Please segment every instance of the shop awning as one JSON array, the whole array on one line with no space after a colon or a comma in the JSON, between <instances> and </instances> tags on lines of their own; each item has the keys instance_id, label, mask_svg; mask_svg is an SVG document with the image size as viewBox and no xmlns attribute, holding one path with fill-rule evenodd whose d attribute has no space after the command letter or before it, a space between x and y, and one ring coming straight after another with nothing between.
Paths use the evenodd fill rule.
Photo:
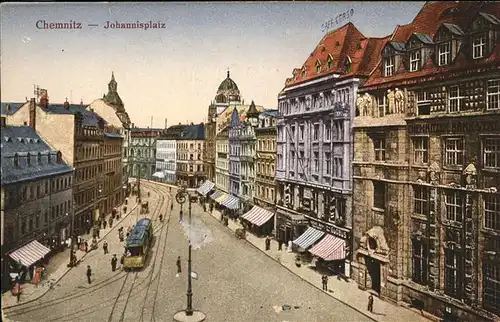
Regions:
<instances>
[{"instance_id":1,"label":"shop awning","mask_svg":"<svg viewBox=\"0 0 500 322\"><path fill-rule=\"evenodd\" d=\"M295 240L292 242L303 249L307 249L309 247L322 237L323 237L324 233L324 232L318 230L312 227L308 227L308 229L300 236Z\"/></svg>"},{"instance_id":2,"label":"shop awning","mask_svg":"<svg viewBox=\"0 0 500 322\"><path fill-rule=\"evenodd\" d=\"M239 209L239 199L236 197L231 195L227 195L227 199L226 197L221 203L221 205L225 206L227 208L232 210L236 210Z\"/></svg>"},{"instance_id":3,"label":"shop awning","mask_svg":"<svg viewBox=\"0 0 500 322\"><path fill-rule=\"evenodd\" d=\"M197 192L204 196L205 196L214 188L215 184L210 181L206 180L197 190Z\"/></svg>"},{"instance_id":4,"label":"shop awning","mask_svg":"<svg viewBox=\"0 0 500 322\"><path fill-rule=\"evenodd\" d=\"M50 252L50 249L40 243L36 240L34 240L29 243L10 253L9 256L14 260L20 262L24 266L28 267L30 266L44 257Z\"/></svg>"},{"instance_id":5,"label":"shop awning","mask_svg":"<svg viewBox=\"0 0 500 322\"><path fill-rule=\"evenodd\" d=\"M151 176L162 179L165 177L165 174L162 172L156 172Z\"/></svg>"},{"instance_id":6,"label":"shop awning","mask_svg":"<svg viewBox=\"0 0 500 322\"><path fill-rule=\"evenodd\" d=\"M262 225L270 220L274 215L274 213L268 210L261 208L257 206L254 206L251 210L242 216L242 219L248 220L250 222L258 226L262 226Z\"/></svg>"},{"instance_id":7,"label":"shop awning","mask_svg":"<svg viewBox=\"0 0 500 322\"><path fill-rule=\"evenodd\" d=\"M309 250L310 253L314 255L322 258L327 261L338 260L343 260L345 257L345 241L332 235L327 234L321 241Z\"/></svg>"},{"instance_id":8,"label":"shop awning","mask_svg":"<svg viewBox=\"0 0 500 322\"><path fill-rule=\"evenodd\" d=\"M215 192L210 195L210 198L214 200L218 200L216 199L218 198L225 193L221 192L223 191L217 190Z\"/></svg>"}]
</instances>

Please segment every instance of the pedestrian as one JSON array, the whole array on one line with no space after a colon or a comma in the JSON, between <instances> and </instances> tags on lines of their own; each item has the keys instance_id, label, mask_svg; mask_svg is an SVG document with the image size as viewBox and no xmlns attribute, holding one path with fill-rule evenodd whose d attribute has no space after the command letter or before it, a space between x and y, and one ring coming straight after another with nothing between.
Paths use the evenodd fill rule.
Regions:
<instances>
[{"instance_id":1,"label":"pedestrian","mask_svg":"<svg viewBox=\"0 0 500 322\"><path fill-rule=\"evenodd\" d=\"M370 295L368 299L368 311L372 313L373 311L373 305L374 299L372 295Z\"/></svg>"},{"instance_id":2,"label":"pedestrian","mask_svg":"<svg viewBox=\"0 0 500 322\"><path fill-rule=\"evenodd\" d=\"M160 213L159 218L160 222L164 221L163 220L163 215L161 214Z\"/></svg>"},{"instance_id":3,"label":"pedestrian","mask_svg":"<svg viewBox=\"0 0 500 322\"><path fill-rule=\"evenodd\" d=\"M88 220L87 219L86 224L87 230L86 228L87 234L90 234L91 224L90 226L90 221Z\"/></svg>"},{"instance_id":4,"label":"pedestrian","mask_svg":"<svg viewBox=\"0 0 500 322\"><path fill-rule=\"evenodd\" d=\"M183 221L183 212L184 211L180 210L180 217L179 222L182 223Z\"/></svg>"},{"instance_id":5,"label":"pedestrian","mask_svg":"<svg viewBox=\"0 0 500 322\"><path fill-rule=\"evenodd\" d=\"M118 261L116 255L117 254L114 254L111 260L111 265L113 273L116 270L117 262Z\"/></svg>"},{"instance_id":6,"label":"pedestrian","mask_svg":"<svg viewBox=\"0 0 500 322\"><path fill-rule=\"evenodd\" d=\"M17 302L20 302L21 293L21 289L19 281L17 281L16 282L15 288L17 289L17 295L16 293L17 298ZM17 280L17 278L15 279Z\"/></svg>"},{"instance_id":7,"label":"pedestrian","mask_svg":"<svg viewBox=\"0 0 500 322\"><path fill-rule=\"evenodd\" d=\"M322 275L322 289L325 291L329 290L328 289L328 276L326 275Z\"/></svg>"},{"instance_id":8,"label":"pedestrian","mask_svg":"<svg viewBox=\"0 0 500 322\"><path fill-rule=\"evenodd\" d=\"M97 228L97 238L100 238L100 230L101 229Z\"/></svg>"},{"instance_id":9,"label":"pedestrian","mask_svg":"<svg viewBox=\"0 0 500 322\"><path fill-rule=\"evenodd\" d=\"M109 223L109 227L111 230L113 222L113 218L111 217L110 216Z\"/></svg>"},{"instance_id":10,"label":"pedestrian","mask_svg":"<svg viewBox=\"0 0 500 322\"><path fill-rule=\"evenodd\" d=\"M120 263L123 269L124 262L125 254L122 254L120 261Z\"/></svg>"},{"instance_id":11,"label":"pedestrian","mask_svg":"<svg viewBox=\"0 0 500 322\"><path fill-rule=\"evenodd\" d=\"M88 243L86 240L84 243L85 248L85 252L88 253Z\"/></svg>"},{"instance_id":12,"label":"pedestrian","mask_svg":"<svg viewBox=\"0 0 500 322\"><path fill-rule=\"evenodd\" d=\"M280 238L278 241L278 250L281 251L282 251L282 248L283 242Z\"/></svg>"},{"instance_id":13,"label":"pedestrian","mask_svg":"<svg viewBox=\"0 0 500 322\"><path fill-rule=\"evenodd\" d=\"M87 272L86 272L88 283L91 284L91 281L92 271L90 267L90 265L88 265L87 268Z\"/></svg>"},{"instance_id":14,"label":"pedestrian","mask_svg":"<svg viewBox=\"0 0 500 322\"><path fill-rule=\"evenodd\" d=\"M206 205L207 204L203 203L203 211L206 212Z\"/></svg>"},{"instance_id":15,"label":"pedestrian","mask_svg":"<svg viewBox=\"0 0 500 322\"><path fill-rule=\"evenodd\" d=\"M177 272L176 277L178 277L181 272L181 259L179 255L176 262L177 268Z\"/></svg>"},{"instance_id":16,"label":"pedestrian","mask_svg":"<svg viewBox=\"0 0 500 322\"><path fill-rule=\"evenodd\" d=\"M271 241L269 237L270 236L266 236L265 243L265 247L266 251L270 250L270 245Z\"/></svg>"},{"instance_id":17,"label":"pedestrian","mask_svg":"<svg viewBox=\"0 0 500 322\"><path fill-rule=\"evenodd\" d=\"M106 220L103 220L103 229L106 229L107 224Z\"/></svg>"},{"instance_id":18,"label":"pedestrian","mask_svg":"<svg viewBox=\"0 0 500 322\"><path fill-rule=\"evenodd\" d=\"M103 246L104 254L107 254L108 252L108 245L107 241L104 241Z\"/></svg>"}]
</instances>

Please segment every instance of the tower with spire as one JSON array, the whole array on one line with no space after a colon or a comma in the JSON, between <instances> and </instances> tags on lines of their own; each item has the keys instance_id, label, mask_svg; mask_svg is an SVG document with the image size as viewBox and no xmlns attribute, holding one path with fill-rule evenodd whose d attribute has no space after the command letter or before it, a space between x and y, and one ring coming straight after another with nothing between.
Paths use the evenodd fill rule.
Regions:
<instances>
[{"instance_id":1,"label":"tower with spire","mask_svg":"<svg viewBox=\"0 0 500 322\"><path fill-rule=\"evenodd\" d=\"M116 111L117 112L125 112L124 105L117 91L117 83L114 76L114 72L112 72L111 80L108 84L108 93L104 96L103 100L109 105L113 107Z\"/></svg>"}]
</instances>

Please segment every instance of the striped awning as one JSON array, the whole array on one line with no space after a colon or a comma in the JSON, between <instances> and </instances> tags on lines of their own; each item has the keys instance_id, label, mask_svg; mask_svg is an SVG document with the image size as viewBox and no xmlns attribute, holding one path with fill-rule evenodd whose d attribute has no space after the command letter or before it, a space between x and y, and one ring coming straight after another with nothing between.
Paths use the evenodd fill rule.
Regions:
<instances>
[{"instance_id":1,"label":"striped awning","mask_svg":"<svg viewBox=\"0 0 500 322\"><path fill-rule=\"evenodd\" d=\"M310 253L314 255L322 258L328 261L337 260L341 260L345 259L346 254L345 253L345 241L332 235L327 234L321 241L309 250Z\"/></svg>"},{"instance_id":2,"label":"striped awning","mask_svg":"<svg viewBox=\"0 0 500 322\"><path fill-rule=\"evenodd\" d=\"M295 240L292 242L303 249L307 249L309 247L322 237L323 237L324 233L324 232L318 230L312 227L308 227L308 229L300 236Z\"/></svg>"},{"instance_id":3,"label":"striped awning","mask_svg":"<svg viewBox=\"0 0 500 322\"><path fill-rule=\"evenodd\" d=\"M210 181L206 180L197 190L197 192L204 196L208 193L214 188L215 184Z\"/></svg>"},{"instance_id":4,"label":"striped awning","mask_svg":"<svg viewBox=\"0 0 500 322\"><path fill-rule=\"evenodd\" d=\"M29 243L23 246L9 254L12 259L19 262L24 266L29 267L47 255L50 251L50 249L40 243L36 240L34 240Z\"/></svg>"},{"instance_id":5,"label":"striped awning","mask_svg":"<svg viewBox=\"0 0 500 322\"><path fill-rule=\"evenodd\" d=\"M232 210L236 210L239 209L239 199L236 197L231 195L227 195L227 199L226 197L221 203L221 205L225 206L227 208Z\"/></svg>"},{"instance_id":6,"label":"striped awning","mask_svg":"<svg viewBox=\"0 0 500 322\"><path fill-rule=\"evenodd\" d=\"M216 202L220 204L222 204L222 203L226 198L227 200L228 194L224 193L223 192L220 196L215 199Z\"/></svg>"},{"instance_id":7,"label":"striped awning","mask_svg":"<svg viewBox=\"0 0 500 322\"><path fill-rule=\"evenodd\" d=\"M216 199L218 198L225 193L221 192L223 191L217 190L215 192L210 195L210 198L214 200L218 200Z\"/></svg>"},{"instance_id":8,"label":"striped awning","mask_svg":"<svg viewBox=\"0 0 500 322\"><path fill-rule=\"evenodd\" d=\"M257 206L254 206L251 210L242 216L242 219L248 220L250 222L258 226L262 226L262 225L270 220L274 215L274 213L268 210L261 208Z\"/></svg>"}]
</instances>

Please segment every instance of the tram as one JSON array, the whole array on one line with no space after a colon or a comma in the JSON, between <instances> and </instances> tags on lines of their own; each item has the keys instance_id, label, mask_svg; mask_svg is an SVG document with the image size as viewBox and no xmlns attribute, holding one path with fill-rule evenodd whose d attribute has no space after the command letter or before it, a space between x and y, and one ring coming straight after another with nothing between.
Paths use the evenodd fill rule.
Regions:
<instances>
[{"instance_id":1,"label":"tram","mask_svg":"<svg viewBox=\"0 0 500 322\"><path fill-rule=\"evenodd\" d=\"M148 253L151 243L153 235L153 227L151 219L147 218L141 218L136 224L134 228L126 240L125 249L124 261L123 265L124 269L128 269L143 268L145 264L146 257Z\"/></svg>"}]
</instances>

